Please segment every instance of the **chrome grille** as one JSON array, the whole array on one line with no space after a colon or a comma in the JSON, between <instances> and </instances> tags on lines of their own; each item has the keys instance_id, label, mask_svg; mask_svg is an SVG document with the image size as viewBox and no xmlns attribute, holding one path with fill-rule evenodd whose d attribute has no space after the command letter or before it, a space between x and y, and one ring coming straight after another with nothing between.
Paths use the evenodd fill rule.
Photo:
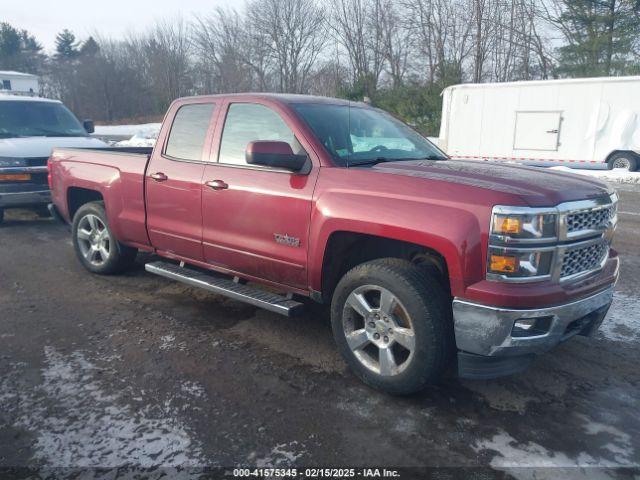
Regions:
<instances>
[{"instance_id":1,"label":"chrome grille","mask_svg":"<svg viewBox=\"0 0 640 480\"><path fill-rule=\"evenodd\" d=\"M608 207L595 210L591 210L569 214L567 216L567 229L568 233L587 230L599 230L606 229L610 221L615 214L615 204Z\"/></svg>"},{"instance_id":2,"label":"chrome grille","mask_svg":"<svg viewBox=\"0 0 640 480\"><path fill-rule=\"evenodd\" d=\"M561 272L561 277L563 278L594 270L598 269L608 254L609 246L606 242L600 242L585 247L567 251L564 256Z\"/></svg>"}]
</instances>

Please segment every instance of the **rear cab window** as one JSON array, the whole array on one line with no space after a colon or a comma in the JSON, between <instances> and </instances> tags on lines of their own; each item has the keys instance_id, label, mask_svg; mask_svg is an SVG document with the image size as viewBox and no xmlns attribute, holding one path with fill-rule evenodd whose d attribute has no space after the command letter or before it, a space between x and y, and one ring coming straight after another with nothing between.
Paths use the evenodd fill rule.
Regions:
<instances>
[{"instance_id":1,"label":"rear cab window","mask_svg":"<svg viewBox=\"0 0 640 480\"><path fill-rule=\"evenodd\" d=\"M180 107L174 118L164 152L166 156L172 159L187 161L201 161L207 134L215 107L214 103L201 103L197 104L190 104Z\"/></svg>"}]
</instances>

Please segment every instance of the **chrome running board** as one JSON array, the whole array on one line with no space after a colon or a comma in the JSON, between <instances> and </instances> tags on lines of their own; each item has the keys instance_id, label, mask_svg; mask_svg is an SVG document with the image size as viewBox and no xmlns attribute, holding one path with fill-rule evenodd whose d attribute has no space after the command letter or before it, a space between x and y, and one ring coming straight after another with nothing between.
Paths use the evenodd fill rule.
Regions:
<instances>
[{"instance_id":1,"label":"chrome running board","mask_svg":"<svg viewBox=\"0 0 640 480\"><path fill-rule=\"evenodd\" d=\"M183 267L169 262L158 261L145 264L145 271L218 294L268 310L289 317L295 316L303 310L304 304L283 296L254 287L234 281L224 276Z\"/></svg>"}]
</instances>

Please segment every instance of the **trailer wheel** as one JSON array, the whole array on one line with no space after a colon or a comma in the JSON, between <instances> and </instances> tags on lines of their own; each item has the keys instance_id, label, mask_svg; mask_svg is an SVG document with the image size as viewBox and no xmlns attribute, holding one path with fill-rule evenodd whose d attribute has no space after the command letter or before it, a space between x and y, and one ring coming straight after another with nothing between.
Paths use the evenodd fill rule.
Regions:
<instances>
[{"instance_id":1,"label":"trailer wheel","mask_svg":"<svg viewBox=\"0 0 640 480\"><path fill-rule=\"evenodd\" d=\"M616 169L624 169L630 171L635 171L637 168L638 158L631 152L617 152L610 157L607 163L609 170Z\"/></svg>"},{"instance_id":2,"label":"trailer wheel","mask_svg":"<svg viewBox=\"0 0 640 480\"><path fill-rule=\"evenodd\" d=\"M409 262L401 259L387 258L364 263L347 272L338 284L333 296L331 311L332 330L339 350L353 372L365 383L374 388L393 394L400 395L413 393L438 380L451 360L454 345L451 312L448 296L436 278Z\"/></svg>"},{"instance_id":3,"label":"trailer wheel","mask_svg":"<svg viewBox=\"0 0 640 480\"><path fill-rule=\"evenodd\" d=\"M74 216L72 227L72 240L77 257L86 269L93 273L106 275L120 273L131 267L136 258L137 250L120 244L115 238L110 230L103 202L91 202L80 207Z\"/></svg>"}]
</instances>

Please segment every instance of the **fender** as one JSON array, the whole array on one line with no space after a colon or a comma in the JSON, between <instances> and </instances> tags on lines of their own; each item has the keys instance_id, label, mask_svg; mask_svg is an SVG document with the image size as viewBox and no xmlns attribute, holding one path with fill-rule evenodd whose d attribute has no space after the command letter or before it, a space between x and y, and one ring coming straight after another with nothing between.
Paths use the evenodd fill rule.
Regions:
<instances>
[{"instance_id":1,"label":"fender","mask_svg":"<svg viewBox=\"0 0 640 480\"><path fill-rule=\"evenodd\" d=\"M447 264L452 295L460 295L468 285L482 279L484 274L482 239L482 229L476 215L467 208L459 208L438 203L425 203L423 199L410 200L400 195L355 193L343 191L327 191L317 200L312 215L309 237L316 240L310 244L309 259L309 273L310 287L317 292L321 290L323 261L328 241L332 233L342 231L365 234L412 243L432 249L444 257ZM372 208L362 209L361 205L370 205Z\"/></svg>"}]
</instances>

